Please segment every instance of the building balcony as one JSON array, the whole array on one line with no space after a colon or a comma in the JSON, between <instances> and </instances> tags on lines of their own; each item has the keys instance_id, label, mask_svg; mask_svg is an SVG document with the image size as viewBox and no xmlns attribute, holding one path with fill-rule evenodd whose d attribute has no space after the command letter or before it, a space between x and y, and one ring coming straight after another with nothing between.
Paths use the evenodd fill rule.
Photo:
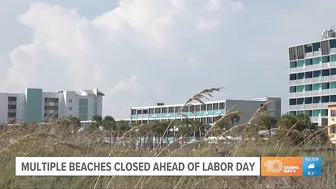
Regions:
<instances>
[{"instance_id":1,"label":"building balcony","mask_svg":"<svg viewBox=\"0 0 336 189\"><path fill-rule=\"evenodd\" d=\"M330 62L326 63L316 64L304 66L300 67L290 68L290 74L295 73L300 73L304 72L320 70L330 68L335 68L336 66L336 62Z\"/></svg>"},{"instance_id":2,"label":"building balcony","mask_svg":"<svg viewBox=\"0 0 336 189\"><path fill-rule=\"evenodd\" d=\"M336 90L335 88L333 89L324 89L311 91L307 91L301 92L291 93L289 94L289 98L295 98L312 97L316 96L331 95L336 95Z\"/></svg>"},{"instance_id":3,"label":"building balcony","mask_svg":"<svg viewBox=\"0 0 336 189\"><path fill-rule=\"evenodd\" d=\"M8 101L8 105L16 105L17 103L17 101Z\"/></svg>"},{"instance_id":4,"label":"building balcony","mask_svg":"<svg viewBox=\"0 0 336 189\"><path fill-rule=\"evenodd\" d=\"M336 48L331 48L330 51L331 54L335 54L336 52Z\"/></svg>"},{"instance_id":5,"label":"building balcony","mask_svg":"<svg viewBox=\"0 0 336 189\"><path fill-rule=\"evenodd\" d=\"M157 120L166 119L173 119L189 118L194 118L209 117L213 117L222 116L225 114L225 110L223 109L219 109L221 110L210 110L206 111L188 112L182 112L182 114L178 113L166 113L148 114L143 114L131 115L131 119L134 120L142 120L159 119Z\"/></svg>"},{"instance_id":6,"label":"building balcony","mask_svg":"<svg viewBox=\"0 0 336 189\"><path fill-rule=\"evenodd\" d=\"M16 113L17 111L17 109L8 109L8 113Z\"/></svg>"},{"instance_id":7,"label":"building balcony","mask_svg":"<svg viewBox=\"0 0 336 189\"><path fill-rule=\"evenodd\" d=\"M57 114L58 112L58 110L45 110L45 112L44 110L45 114Z\"/></svg>"},{"instance_id":8,"label":"building balcony","mask_svg":"<svg viewBox=\"0 0 336 189\"><path fill-rule=\"evenodd\" d=\"M58 102L45 102L45 106L58 106Z\"/></svg>"},{"instance_id":9,"label":"building balcony","mask_svg":"<svg viewBox=\"0 0 336 189\"><path fill-rule=\"evenodd\" d=\"M289 81L289 85L292 86L302 85L318 83L333 81L336 81L336 75L332 75L330 76L326 76L310 78L295 80L293 80Z\"/></svg>"}]
</instances>

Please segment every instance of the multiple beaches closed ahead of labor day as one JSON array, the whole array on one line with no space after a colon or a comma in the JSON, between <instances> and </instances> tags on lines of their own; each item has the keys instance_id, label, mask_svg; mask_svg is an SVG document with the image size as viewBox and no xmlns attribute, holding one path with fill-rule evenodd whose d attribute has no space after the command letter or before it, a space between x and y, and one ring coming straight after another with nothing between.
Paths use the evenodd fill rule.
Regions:
<instances>
[{"instance_id":1,"label":"multiple beaches closed ahead of labor day","mask_svg":"<svg viewBox=\"0 0 336 189\"><path fill-rule=\"evenodd\" d=\"M233 163L231 162L212 162L202 163L186 164L182 162L156 162L151 168L151 164L147 162L134 162L132 163L114 162L115 163L109 162L54 162L26 162L22 164L22 171L46 171L50 172L55 171L110 171L150 171L148 170L157 171L182 171L186 169L190 170L194 170L200 168L204 171L253 171L255 164L254 162L246 162L242 163L238 162Z\"/></svg>"}]
</instances>

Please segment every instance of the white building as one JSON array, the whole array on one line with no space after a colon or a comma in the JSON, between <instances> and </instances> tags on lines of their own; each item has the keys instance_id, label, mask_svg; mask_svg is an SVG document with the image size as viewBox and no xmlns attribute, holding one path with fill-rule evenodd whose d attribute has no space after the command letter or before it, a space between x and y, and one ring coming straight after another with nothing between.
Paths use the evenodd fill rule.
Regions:
<instances>
[{"instance_id":1,"label":"white building","mask_svg":"<svg viewBox=\"0 0 336 189\"><path fill-rule=\"evenodd\" d=\"M326 126L328 121L328 105L336 103L336 32L334 28L324 31L321 39L313 42L309 42L302 44L300 44L289 47L289 113L293 115L305 114L311 118L312 122L316 123L320 126Z\"/></svg>"},{"instance_id":2,"label":"white building","mask_svg":"<svg viewBox=\"0 0 336 189\"><path fill-rule=\"evenodd\" d=\"M149 106L135 107L131 108L130 123L139 123L143 124L148 123L153 121L170 120L182 119L187 118L196 120L206 124L213 124L218 116L223 116L227 111L236 106L233 110L241 112L239 123L246 123L253 115L263 104L267 102L272 102L267 105L267 114L279 120L281 116L281 98L277 97L264 97L250 100L231 100L229 99L225 100L213 101L205 102L205 104L197 103L191 103L191 105L183 107L182 115L178 112L184 104L180 104L164 105L163 103L159 103L155 106Z\"/></svg>"},{"instance_id":3,"label":"white building","mask_svg":"<svg viewBox=\"0 0 336 189\"><path fill-rule=\"evenodd\" d=\"M29 123L42 120L51 119L56 119L60 117L78 117L82 121L91 119L94 115L98 115L102 116L102 97L105 95L97 89L90 90L70 91L48 92L43 92L42 89L29 88L23 93L0 93L0 123L21 123L25 122Z\"/></svg>"}]
</instances>

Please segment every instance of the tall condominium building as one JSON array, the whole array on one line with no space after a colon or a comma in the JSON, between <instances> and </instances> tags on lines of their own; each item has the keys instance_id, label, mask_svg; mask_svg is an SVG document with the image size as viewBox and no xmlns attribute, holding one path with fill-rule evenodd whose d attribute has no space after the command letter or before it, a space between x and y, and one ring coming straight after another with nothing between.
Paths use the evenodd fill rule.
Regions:
<instances>
[{"instance_id":1,"label":"tall condominium building","mask_svg":"<svg viewBox=\"0 0 336 189\"><path fill-rule=\"evenodd\" d=\"M197 103L193 103L183 108L183 111L180 115L179 110L185 104L180 104L166 105L159 103L154 106L133 107L131 110L130 121L133 123L147 123L158 120L160 121L162 120L181 119L187 118L196 120L206 124L213 124L217 116L222 116L230 109L235 106L236 106L233 110L240 111L240 123L246 123L259 108L266 102L270 101L273 102L267 105L268 115L274 117L278 120L281 116L281 98L276 98L265 97L249 100L225 100L205 102L205 104Z\"/></svg>"},{"instance_id":2,"label":"tall condominium building","mask_svg":"<svg viewBox=\"0 0 336 189\"><path fill-rule=\"evenodd\" d=\"M336 102L336 33L334 29L330 29L323 32L320 40L312 42L293 46L289 48L290 71L289 80L289 111L292 115L305 114L311 117L311 120L319 125L327 125L328 119L328 105Z\"/></svg>"},{"instance_id":3,"label":"tall condominium building","mask_svg":"<svg viewBox=\"0 0 336 189\"><path fill-rule=\"evenodd\" d=\"M23 93L0 93L0 123L22 123L24 122L29 123L47 119L56 119L60 117L78 117L82 121L91 119L95 115L102 115L102 97L105 95L97 89L90 90L70 91L48 92L43 92L42 89L29 88Z\"/></svg>"}]
</instances>

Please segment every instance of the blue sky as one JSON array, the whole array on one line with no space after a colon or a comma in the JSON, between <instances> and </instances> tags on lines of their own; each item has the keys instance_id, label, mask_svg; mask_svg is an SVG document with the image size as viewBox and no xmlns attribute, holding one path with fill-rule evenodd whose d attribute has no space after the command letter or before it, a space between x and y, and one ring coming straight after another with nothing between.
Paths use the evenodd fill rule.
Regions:
<instances>
[{"instance_id":1,"label":"blue sky","mask_svg":"<svg viewBox=\"0 0 336 189\"><path fill-rule=\"evenodd\" d=\"M318 40L322 31L335 24L334 13L335 0L298 0L294 1L284 0L259 0L255 1L245 0L127 0L114 1L106 0L64 1L47 0L41 1L19 0L1 0L0 24L1 28L0 43L0 86L3 92L21 92L27 87L40 87L45 91L74 90L99 87L106 95L103 110L105 115L108 114L118 118L128 117L130 106L152 105L156 102L173 103L183 103L190 96L205 88L225 86L224 90L213 99L247 99L265 96L282 96L283 111L287 111L288 93L288 73L289 69L288 46L311 41Z\"/></svg>"}]
</instances>

